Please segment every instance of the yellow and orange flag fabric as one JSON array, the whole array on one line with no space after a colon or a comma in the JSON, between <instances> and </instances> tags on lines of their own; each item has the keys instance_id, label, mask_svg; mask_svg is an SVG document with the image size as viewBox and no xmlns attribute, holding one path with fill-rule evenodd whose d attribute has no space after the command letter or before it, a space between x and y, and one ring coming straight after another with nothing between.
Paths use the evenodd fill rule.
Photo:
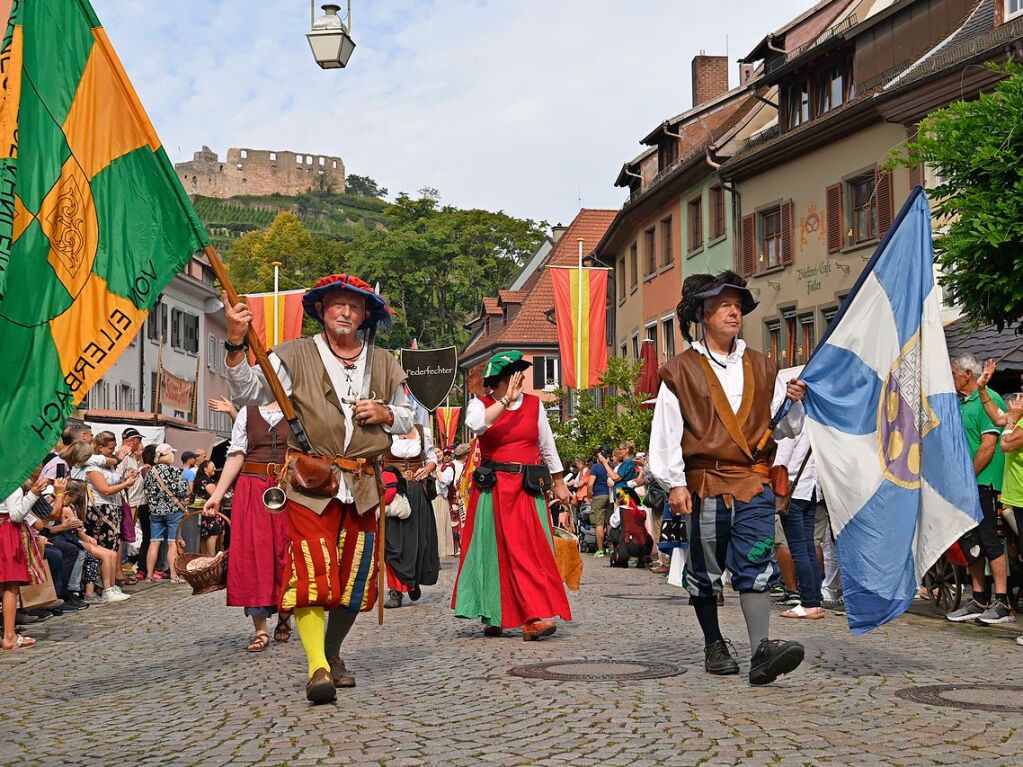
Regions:
<instances>
[{"instance_id":1,"label":"yellow and orange flag fabric","mask_svg":"<svg viewBox=\"0 0 1023 767\"><path fill-rule=\"evenodd\" d=\"M0 432L5 436L0 446L0 497L5 497L28 476L58 439L66 417L137 336L147 314L166 284L208 239L91 5L85 0L14 0L0 53L0 293Z\"/></svg>"},{"instance_id":2,"label":"yellow and orange flag fabric","mask_svg":"<svg viewBox=\"0 0 1023 767\"><path fill-rule=\"evenodd\" d=\"M596 387L607 366L606 313L607 270L601 269L555 267L550 269L554 292L555 311L562 368L562 383L566 388L587 389Z\"/></svg>"},{"instance_id":3,"label":"yellow and orange flag fabric","mask_svg":"<svg viewBox=\"0 0 1023 767\"><path fill-rule=\"evenodd\" d=\"M291 291L281 291L277 293L277 320L276 335L274 331L274 306L275 296L274 292L249 294L244 296L253 317L252 326L262 342L265 349L271 349L278 344L301 337L304 312L302 302L305 291L300 289ZM254 362L254 355L249 356Z\"/></svg>"},{"instance_id":4,"label":"yellow and orange flag fabric","mask_svg":"<svg viewBox=\"0 0 1023 767\"><path fill-rule=\"evenodd\" d=\"M436 441L443 450L453 449L457 440L457 432L461 411L461 407L438 407L435 412L438 428Z\"/></svg>"}]
</instances>

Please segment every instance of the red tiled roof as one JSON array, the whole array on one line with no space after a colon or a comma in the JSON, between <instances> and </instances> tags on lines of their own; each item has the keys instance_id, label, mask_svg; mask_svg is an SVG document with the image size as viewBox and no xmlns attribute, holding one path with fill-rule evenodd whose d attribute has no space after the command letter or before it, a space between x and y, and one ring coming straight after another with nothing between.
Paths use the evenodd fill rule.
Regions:
<instances>
[{"instance_id":1,"label":"red tiled roof","mask_svg":"<svg viewBox=\"0 0 1023 767\"><path fill-rule=\"evenodd\" d=\"M527 295L525 291L521 290L500 290L498 296L498 300L500 304L521 304Z\"/></svg>"},{"instance_id":2,"label":"red tiled roof","mask_svg":"<svg viewBox=\"0 0 1023 767\"><path fill-rule=\"evenodd\" d=\"M519 291L501 291L501 294L523 294L524 298L520 309L513 319L493 333L481 335L462 352L462 358L468 358L490 349L558 345L557 327L546 319L546 313L554 306L553 287L548 271L548 266L570 266L578 264L578 240L583 239L583 254L590 254L606 232L618 211L612 210L583 208L555 245L545 262L530 277ZM484 305L495 299L483 298Z\"/></svg>"},{"instance_id":3,"label":"red tiled roof","mask_svg":"<svg viewBox=\"0 0 1023 767\"><path fill-rule=\"evenodd\" d=\"M482 314L502 314L502 311L499 305L497 298L489 297L485 297L483 300L483 310Z\"/></svg>"}]
</instances>

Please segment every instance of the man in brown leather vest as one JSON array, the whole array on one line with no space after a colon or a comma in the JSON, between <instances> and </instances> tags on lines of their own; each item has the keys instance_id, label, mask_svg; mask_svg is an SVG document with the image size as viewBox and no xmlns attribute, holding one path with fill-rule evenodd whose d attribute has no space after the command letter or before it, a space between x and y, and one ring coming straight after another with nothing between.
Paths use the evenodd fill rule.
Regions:
<instances>
[{"instance_id":1,"label":"man in brown leather vest","mask_svg":"<svg viewBox=\"0 0 1023 767\"><path fill-rule=\"evenodd\" d=\"M340 658L340 646L359 612L371 609L376 599L376 514L379 502L374 460L391 445L390 433L406 434L413 426L413 415L402 386L406 375L390 353L368 342L377 326L390 324L390 311L382 297L360 278L339 273L319 280L302 298L306 313L322 325L322 333L280 344L269 358L306 431L314 455L330 458L338 489L335 497L306 493L286 481L284 485L291 542L280 609L294 611L296 625L308 659L307 698L314 703L330 702L336 698L335 687L353 687L356 681ZM252 319L246 303L227 307L227 364L231 396L236 405L266 403L273 398L262 372L245 364L245 336ZM289 446L293 453L299 449L292 436Z\"/></svg>"},{"instance_id":2,"label":"man in brown leather vest","mask_svg":"<svg viewBox=\"0 0 1023 767\"><path fill-rule=\"evenodd\" d=\"M789 436L802 427L804 384L795 380L776 387L777 363L748 347L738 337L743 317L758 305L742 277L728 270L717 275L699 274L686 278L677 311L682 335L692 346L666 363L660 370L661 384L656 401L647 469L669 492L669 506L675 514L686 514L690 546L683 577L705 638L705 669L711 674L738 674L739 667L719 629L717 612L724 568L731 573L733 587L738 590L751 644L750 684L765 684L795 669L803 659L803 647L797 643L768 640L769 584L778 574L773 556L775 503L768 476L774 449L773 440L758 452L756 448L785 397L797 402L778 428L779 435ZM701 326L700 340L694 340L693 325Z\"/></svg>"}]
</instances>

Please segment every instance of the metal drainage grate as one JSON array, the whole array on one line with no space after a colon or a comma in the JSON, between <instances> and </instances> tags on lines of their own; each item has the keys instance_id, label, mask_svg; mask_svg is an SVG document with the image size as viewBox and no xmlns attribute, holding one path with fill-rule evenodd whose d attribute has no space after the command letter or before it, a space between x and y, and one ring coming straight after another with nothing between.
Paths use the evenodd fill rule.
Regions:
<instances>
[{"instance_id":1,"label":"metal drainage grate","mask_svg":"<svg viewBox=\"0 0 1023 767\"><path fill-rule=\"evenodd\" d=\"M519 666L509 669L508 674L524 678L563 681L598 681L617 680L626 681L633 680L656 679L679 675L685 672L684 668L664 663L644 661L620 660L569 660Z\"/></svg>"},{"instance_id":2,"label":"metal drainage grate","mask_svg":"<svg viewBox=\"0 0 1023 767\"><path fill-rule=\"evenodd\" d=\"M1023 685L976 683L971 684L953 684L910 687L896 691L895 695L902 699L928 705L957 708L961 709L1023 714ZM992 699L1021 701L1013 705L990 703ZM991 692L1010 694L993 696Z\"/></svg>"},{"instance_id":3,"label":"metal drainage grate","mask_svg":"<svg viewBox=\"0 0 1023 767\"><path fill-rule=\"evenodd\" d=\"M687 598L689 594L669 595L650 595L636 594L614 593L606 593L605 598L639 601L678 601Z\"/></svg>"}]
</instances>

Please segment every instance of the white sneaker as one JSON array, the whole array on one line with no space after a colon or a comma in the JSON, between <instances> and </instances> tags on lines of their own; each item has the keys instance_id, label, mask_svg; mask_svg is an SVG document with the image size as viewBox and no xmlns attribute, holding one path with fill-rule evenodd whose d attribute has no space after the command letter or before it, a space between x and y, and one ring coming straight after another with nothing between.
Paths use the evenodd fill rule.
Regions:
<instances>
[{"instance_id":1,"label":"white sneaker","mask_svg":"<svg viewBox=\"0 0 1023 767\"><path fill-rule=\"evenodd\" d=\"M1021 635L1016 637L1016 643L1019 645L1023 646L1023 635Z\"/></svg>"},{"instance_id":2,"label":"white sneaker","mask_svg":"<svg viewBox=\"0 0 1023 767\"><path fill-rule=\"evenodd\" d=\"M122 592L115 586L111 588L103 590L103 596L107 603L121 602L131 598L131 596Z\"/></svg>"}]
</instances>

